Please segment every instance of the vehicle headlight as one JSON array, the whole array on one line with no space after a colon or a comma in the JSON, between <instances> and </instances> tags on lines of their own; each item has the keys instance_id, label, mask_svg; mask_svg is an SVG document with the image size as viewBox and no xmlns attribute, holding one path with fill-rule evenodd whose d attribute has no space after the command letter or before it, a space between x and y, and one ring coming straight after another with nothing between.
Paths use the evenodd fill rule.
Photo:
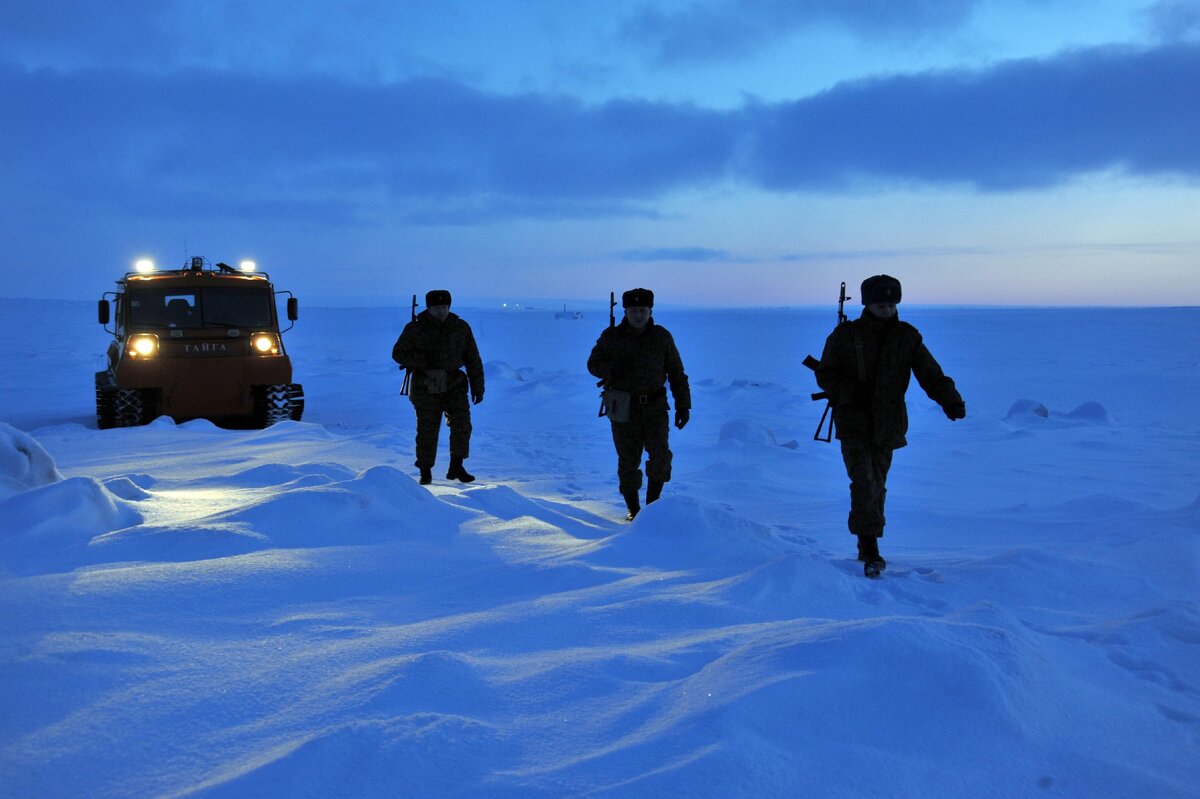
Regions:
<instances>
[{"instance_id":1,"label":"vehicle headlight","mask_svg":"<svg viewBox=\"0 0 1200 799\"><path fill-rule=\"evenodd\" d=\"M240 271L250 273L256 271L257 267L256 262L252 260L242 260L239 265Z\"/></svg>"},{"instance_id":2,"label":"vehicle headlight","mask_svg":"<svg viewBox=\"0 0 1200 799\"><path fill-rule=\"evenodd\" d=\"M156 266L152 260L143 258L136 261L134 265L135 270L139 273L150 273L156 271Z\"/></svg>"},{"instance_id":3,"label":"vehicle headlight","mask_svg":"<svg viewBox=\"0 0 1200 799\"><path fill-rule=\"evenodd\" d=\"M130 337L127 346L127 354L133 357L148 358L153 356L158 352L159 346L159 340L157 336L152 334L139 334Z\"/></svg>"},{"instance_id":4,"label":"vehicle headlight","mask_svg":"<svg viewBox=\"0 0 1200 799\"><path fill-rule=\"evenodd\" d=\"M279 353L280 349L280 342L277 334L273 333L254 333L251 338L251 344L254 352L258 354L267 355L274 355Z\"/></svg>"}]
</instances>

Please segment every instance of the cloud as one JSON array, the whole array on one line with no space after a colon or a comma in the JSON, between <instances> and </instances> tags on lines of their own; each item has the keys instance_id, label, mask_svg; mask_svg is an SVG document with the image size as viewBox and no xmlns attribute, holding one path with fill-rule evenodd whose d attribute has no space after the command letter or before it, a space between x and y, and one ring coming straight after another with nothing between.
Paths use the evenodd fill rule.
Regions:
<instances>
[{"instance_id":1,"label":"cloud","mask_svg":"<svg viewBox=\"0 0 1200 799\"><path fill-rule=\"evenodd\" d=\"M436 67L413 53L428 31L464 28L463 9L454 3L396 3L385 0L361 0L335 5L323 0L181 0L105 0L101 2L74 0L20 0L0 4L0 49L9 59L26 66L70 68L126 67L158 71L191 68L221 68L284 74L331 72L359 74L407 74L414 69L432 70Z\"/></svg>"},{"instance_id":2,"label":"cloud","mask_svg":"<svg viewBox=\"0 0 1200 799\"><path fill-rule=\"evenodd\" d=\"M1095 256L1126 254L1135 256L1156 255L1185 256L1197 250L1200 242L1192 241L1177 242L1143 241L1122 243L1069 242L1050 245L1011 245L915 247L876 249L817 250L788 253L775 259L784 263L801 263L847 261L875 261L897 259L935 259L980 256L998 256L1027 259L1076 254Z\"/></svg>"},{"instance_id":3,"label":"cloud","mask_svg":"<svg viewBox=\"0 0 1200 799\"><path fill-rule=\"evenodd\" d=\"M624 100L589 106L564 96L488 94L454 82L428 79L381 85L351 83L325 78L284 79L196 71L156 76L130 70L32 71L0 67L0 134L10 145L0 159L6 178L26 185L25 200L53 202L63 196L138 211L150 195L170 205L169 197L221 196L240 208L258 201L273 209L319 209L333 201L366 217L389 208L416 218L443 208L452 215L477 210L512 216L524 207L529 216L548 215L550 203L560 203L559 216L653 213L639 203L676 188L723 180L739 133L737 115L689 106Z\"/></svg>"},{"instance_id":4,"label":"cloud","mask_svg":"<svg viewBox=\"0 0 1200 799\"><path fill-rule=\"evenodd\" d=\"M312 77L267 77L208 70L155 75L129 69L35 70L0 65L0 173L5 185L4 208L111 212L158 219L179 216L279 219L334 224L475 224L503 218L576 219L609 216L655 216L655 204L668 194L734 182L775 191L835 192L894 184L965 186L994 191L1048 188L1085 174L1118 169L1137 176L1200 178L1200 45L1177 44L1154 50L1092 49L1047 59L1004 62L988 70L900 75L847 83L806 99L717 111L680 103L625 99L590 105L563 95L488 93L451 80L423 79L381 84Z\"/></svg>"},{"instance_id":5,"label":"cloud","mask_svg":"<svg viewBox=\"0 0 1200 799\"><path fill-rule=\"evenodd\" d=\"M648 51L657 62L665 64L734 59L748 54L801 28L825 24L839 25L865 38L906 37L957 28L969 17L978 0L708 0L667 12L649 4L629 18L621 29L626 40Z\"/></svg>"},{"instance_id":6,"label":"cloud","mask_svg":"<svg viewBox=\"0 0 1200 799\"><path fill-rule=\"evenodd\" d=\"M164 4L155 0L108 0L102 3L82 3L75 0L38 0L34 2L9 2L0 4L0 45L7 53L31 56L40 52L43 57L77 62L118 53L122 57L134 57L159 42L172 40L165 26Z\"/></svg>"},{"instance_id":7,"label":"cloud","mask_svg":"<svg viewBox=\"0 0 1200 799\"><path fill-rule=\"evenodd\" d=\"M619 260L630 262L664 262L717 263L721 262L740 263L747 263L750 259L734 257L728 252L724 250L699 247L683 247L679 248L645 248L621 251L613 254Z\"/></svg>"},{"instance_id":8,"label":"cloud","mask_svg":"<svg viewBox=\"0 0 1200 799\"><path fill-rule=\"evenodd\" d=\"M1164 41L1172 42L1185 41L1196 41L1200 36L1200 0L1158 0L1143 11L1140 16L1154 34Z\"/></svg>"},{"instance_id":9,"label":"cloud","mask_svg":"<svg viewBox=\"0 0 1200 799\"><path fill-rule=\"evenodd\" d=\"M753 110L752 140L742 174L752 183L778 190L824 190L892 182L969 185L989 191L1052 187L1078 175L1116 169L1135 175L1200 177L1200 80L1200 47L1180 45L1153 50L1098 49L1068 53L1051 59L1006 62L986 71L929 73L889 77L843 84L814 97Z\"/></svg>"},{"instance_id":10,"label":"cloud","mask_svg":"<svg viewBox=\"0 0 1200 799\"><path fill-rule=\"evenodd\" d=\"M415 225L465 226L523 219L533 219L551 221L580 220L600 218L618 218L659 219L662 215L648 204L620 202L594 202L559 199L551 201L533 201L502 197L485 197L475 200L442 202L432 205L423 205L402 213L404 222Z\"/></svg>"}]
</instances>

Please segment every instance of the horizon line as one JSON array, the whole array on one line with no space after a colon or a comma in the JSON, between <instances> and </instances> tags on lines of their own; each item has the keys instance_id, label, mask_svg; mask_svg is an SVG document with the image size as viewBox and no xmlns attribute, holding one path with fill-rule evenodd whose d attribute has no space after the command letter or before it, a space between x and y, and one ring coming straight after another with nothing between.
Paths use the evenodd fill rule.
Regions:
<instances>
[{"instance_id":1,"label":"horizon line","mask_svg":"<svg viewBox=\"0 0 1200 799\"><path fill-rule=\"evenodd\" d=\"M1200 309L1200 304L1082 303L1057 303L997 302L979 303L959 302L949 303L927 302L902 303L906 308L939 309L1042 309L1081 310L1094 309L1117 310L1163 310ZM467 298L453 304L452 307L491 311L504 310L515 312L546 311L563 311L551 305L581 303L580 307L564 309L572 312L591 308L608 310L608 301L589 299L552 298L524 300L507 300L483 298ZM679 311L788 310L827 310L835 306L835 302L766 304L760 303L707 305L665 302L654 307ZM366 303L349 300L342 302L316 304L302 303L310 308L325 309L361 309L368 308L410 310L410 303L394 304L387 302ZM58 302L92 304L97 300L59 297L17 297L0 295L1 302ZM859 303L850 305L851 310L864 307Z\"/></svg>"}]
</instances>

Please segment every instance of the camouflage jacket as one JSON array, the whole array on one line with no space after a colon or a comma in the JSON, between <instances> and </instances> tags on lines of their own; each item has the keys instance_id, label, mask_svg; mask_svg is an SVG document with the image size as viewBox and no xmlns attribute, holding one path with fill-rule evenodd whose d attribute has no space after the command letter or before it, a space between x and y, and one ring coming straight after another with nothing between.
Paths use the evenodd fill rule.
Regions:
<instances>
[{"instance_id":1,"label":"camouflage jacket","mask_svg":"<svg viewBox=\"0 0 1200 799\"><path fill-rule=\"evenodd\" d=\"M689 382L678 350L671 334L651 320L640 334L624 320L619 325L607 329L601 334L588 359L587 368L591 374L603 380L606 388L627 391L635 395L659 395L649 406L654 409L662 409L667 407L664 385L668 383L677 409L691 409L691 402Z\"/></svg>"},{"instance_id":2,"label":"camouflage jacket","mask_svg":"<svg viewBox=\"0 0 1200 799\"><path fill-rule=\"evenodd\" d=\"M468 380L470 393L482 395L484 391L484 369L470 325L452 312L440 324L424 310L414 320L407 324L393 347L392 358L404 369L420 374L428 370L444 370L448 373L450 390L461 388L463 379ZM460 370L465 367L466 375Z\"/></svg>"},{"instance_id":3,"label":"camouflage jacket","mask_svg":"<svg viewBox=\"0 0 1200 799\"><path fill-rule=\"evenodd\" d=\"M828 337L815 378L832 403L837 439L854 440L894 449L905 446L908 420L905 396L912 374L930 398L945 408L963 402L953 380L946 376L923 342L921 335L915 327L894 317L886 320L877 319L865 309L860 318L838 326Z\"/></svg>"}]
</instances>

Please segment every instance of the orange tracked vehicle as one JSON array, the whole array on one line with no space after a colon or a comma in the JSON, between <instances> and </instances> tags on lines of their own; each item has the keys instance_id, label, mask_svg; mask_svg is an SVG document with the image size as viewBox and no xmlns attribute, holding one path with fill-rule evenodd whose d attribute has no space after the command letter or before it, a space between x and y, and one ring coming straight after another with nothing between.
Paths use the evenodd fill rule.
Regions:
<instances>
[{"instance_id":1,"label":"orange tracked vehicle","mask_svg":"<svg viewBox=\"0 0 1200 799\"><path fill-rule=\"evenodd\" d=\"M179 421L203 417L222 425L264 427L286 419L300 420L304 406L303 387L293 382L292 365L284 346L279 324L276 297L287 296L287 318L292 323L298 318L298 302L291 292L276 292L267 274L256 272L252 262L244 262L238 268L192 256L181 270L160 270L143 260L99 301L98 320L114 338L107 350L107 369L96 373L96 418L99 428L136 426L165 415Z\"/></svg>"}]
</instances>

